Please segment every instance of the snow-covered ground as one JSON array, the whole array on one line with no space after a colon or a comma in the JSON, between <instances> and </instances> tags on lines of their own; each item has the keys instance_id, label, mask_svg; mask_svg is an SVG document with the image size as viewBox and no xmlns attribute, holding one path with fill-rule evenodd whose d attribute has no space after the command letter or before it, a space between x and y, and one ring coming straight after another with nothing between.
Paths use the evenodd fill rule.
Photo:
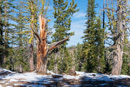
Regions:
<instances>
[{"instance_id":1,"label":"snow-covered ground","mask_svg":"<svg viewBox=\"0 0 130 87\"><path fill-rule=\"evenodd\" d=\"M130 80L130 76L126 75L108 75L104 74L92 73L88 73L76 71L77 76L76 74L76 76L64 75L59 75L62 77L58 78L52 78L54 77L52 75L56 75L58 74L56 74L51 71L47 71L47 73L50 73L53 74L51 75L42 75L38 74L35 72L19 73L12 72L12 71L0 68L0 82L0 87L5 87L3 86L10 87L17 86L22 85L20 86L35 87L47 87L48 84L50 84L55 81L59 82L63 80L64 79L70 80L71 81L72 79L76 81L83 81L81 80L88 81L102 81L111 82L115 80L123 79L127 79L125 78L129 79L128 81ZM64 83L64 86L67 87L69 87L66 85L70 85L68 83ZM6 75L2 75L1 73L7 73L7 72L10 73ZM75 87L80 87L77 85L79 84L75 85ZM52 87L57 87L53 85L55 84L53 84ZM103 85L105 84L100 84Z\"/></svg>"}]
</instances>

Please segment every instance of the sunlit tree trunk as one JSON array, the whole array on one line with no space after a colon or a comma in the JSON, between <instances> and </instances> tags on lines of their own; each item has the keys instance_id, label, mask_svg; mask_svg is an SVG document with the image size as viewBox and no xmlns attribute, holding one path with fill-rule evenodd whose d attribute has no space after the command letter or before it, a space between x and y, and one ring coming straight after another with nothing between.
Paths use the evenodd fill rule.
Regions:
<instances>
[{"instance_id":1,"label":"sunlit tree trunk","mask_svg":"<svg viewBox=\"0 0 130 87\"><path fill-rule=\"evenodd\" d=\"M47 63L47 44L46 40L47 36L47 33L45 29L46 23L46 19L41 16L39 17L40 27L40 34L41 42L38 43L37 56L37 71L39 72L46 73L46 69L47 65L46 67Z\"/></svg>"},{"instance_id":2,"label":"sunlit tree trunk","mask_svg":"<svg viewBox=\"0 0 130 87\"><path fill-rule=\"evenodd\" d=\"M32 31L31 29L31 38L30 51L30 57L29 61L30 71L34 71L34 55L33 57L34 53L34 34L32 30L36 30L35 29L35 24L34 26L35 21L34 23L35 19L34 21L35 13L34 9L36 8L32 7L36 4L34 4L34 0L31 0L31 8L30 6L31 14L31 24L30 24Z\"/></svg>"},{"instance_id":3,"label":"sunlit tree trunk","mask_svg":"<svg viewBox=\"0 0 130 87\"><path fill-rule=\"evenodd\" d=\"M124 37L124 33L126 26L125 22L126 20L126 11L125 7L127 2L125 1L127 0L121 1L123 0L117 0L117 29L116 30L117 36L116 36L114 41L115 43L114 42L115 47L115 51L113 55L114 57L113 56L114 60L114 64L112 68L112 74L116 75L120 75L122 67L122 63L123 51L123 47Z\"/></svg>"}]
</instances>

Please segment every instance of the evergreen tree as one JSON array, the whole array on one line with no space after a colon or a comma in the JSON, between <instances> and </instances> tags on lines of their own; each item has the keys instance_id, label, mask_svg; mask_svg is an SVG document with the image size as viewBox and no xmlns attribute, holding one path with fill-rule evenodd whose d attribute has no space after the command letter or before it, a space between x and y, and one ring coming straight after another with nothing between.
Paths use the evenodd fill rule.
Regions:
<instances>
[{"instance_id":1,"label":"evergreen tree","mask_svg":"<svg viewBox=\"0 0 130 87\"><path fill-rule=\"evenodd\" d=\"M129 75L130 74L129 71L129 65L128 67L129 59L129 55L128 57L129 53L129 47L127 46L128 42L127 36L128 37L126 32L125 30L124 43L124 47L123 52L124 50L123 58L123 62L122 69L121 73L124 74Z\"/></svg>"},{"instance_id":2,"label":"evergreen tree","mask_svg":"<svg viewBox=\"0 0 130 87\"><path fill-rule=\"evenodd\" d=\"M13 62L8 60L8 61L7 65L10 61L11 64L13 64L12 70L17 70L18 72L22 72L28 70L29 70L28 63L27 59L28 59L27 55L28 51L27 53L28 47L28 39L30 38L26 38L29 36L27 32L28 32L28 28L26 28L26 26L27 20L25 20L24 15L21 10L20 7L17 6L17 14L15 19L14 19L17 24L15 25L15 29L14 34L15 32L14 38L16 39L12 40L16 43L14 45L18 47L12 47L12 51L10 53L9 60L10 58L14 61ZM25 49L26 47L26 51Z\"/></svg>"},{"instance_id":3,"label":"evergreen tree","mask_svg":"<svg viewBox=\"0 0 130 87\"><path fill-rule=\"evenodd\" d=\"M55 32L52 36L53 42L61 40L67 37L68 36L73 35L73 32L69 32L71 24L71 17L74 13L78 11L77 9L76 11L77 4L74 3L74 0L71 1L73 2L71 2L69 7L68 5L68 1L62 0L53 0L53 2L54 6L53 6L55 11L54 11L53 15L54 13L54 17L56 20L54 21L55 25L54 23ZM55 54L56 53L60 50L60 59L57 60L60 60L58 65L60 65L57 67L61 67L61 65L64 67L58 69L60 69L60 73L65 72L63 71L67 70L66 72L70 69L66 69L66 66L68 66L71 64L68 64L71 58L69 56L68 50L66 48L66 44L68 43L64 43L60 48L54 50ZM56 67L58 62L55 64ZM57 59L56 57L56 59L55 62ZM55 71L57 71L56 69ZM65 60L67 61L64 61Z\"/></svg>"},{"instance_id":4,"label":"evergreen tree","mask_svg":"<svg viewBox=\"0 0 130 87\"><path fill-rule=\"evenodd\" d=\"M96 21L96 29L97 27L96 31L97 29L96 34L96 43L97 43L96 47L97 49L95 53L97 53L97 59L98 63L97 66L97 70L95 71L99 72L102 72L103 74L105 67L105 56L104 51L105 53L104 39L105 39L104 36L104 29L106 28L102 29L101 26L101 20L99 16Z\"/></svg>"},{"instance_id":5,"label":"evergreen tree","mask_svg":"<svg viewBox=\"0 0 130 87\"><path fill-rule=\"evenodd\" d=\"M73 35L73 32L69 32L71 33L67 32L70 30L71 22L71 17L74 13L78 11L77 9L76 11L77 4L74 4L74 0L71 1L73 2L69 4L72 6L68 6L68 1L60 0L53 0L54 6L53 5L55 12L52 14L54 14L54 18L55 18L57 19L53 22L55 23L54 26L56 32L54 33L52 37L54 42L55 41L61 40L70 35ZM65 44L61 47L66 47L66 44Z\"/></svg>"},{"instance_id":6,"label":"evergreen tree","mask_svg":"<svg viewBox=\"0 0 130 87\"><path fill-rule=\"evenodd\" d=\"M2 66L4 60L2 59L4 59L3 56L4 52L3 54L3 48L4 40L3 35L4 37L3 32L3 25L4 27L3 19L3 15L4 11L3 13L4 8L3 10L3 4L4 0L1 0L0 3L0 65Z\"/></svg>"},{"instance_id":7,"label":"evergreen tree","mask_svg":"<svg viewBox=\"0 0 130 87\"><path fill-rule=\"evenodd\" d=\"M15 0L1 0L0 3L0 22L1 20L0 27L0 35L1 33L0 40L0 46L1 44L0 51L0 65L3 65L4 67L4 63L5 63L8 56L9 50L9 45L11 45L11 39L13 31L13 26L9 20L12 21L13 15L14 10L13 10L15 6L13 5L13 1Z\"/></svg>"},{"instance_id":8,"label":"evergreen tree","mask_svg":"<svg viewBox=\"0 0 130 87\"><path fill-rule=\"evenodd\" d=\"M87 16L87 23L86 21L87 28L84 32L85 35L83 36L84 40L83 53L84 62L83 65L83 70L87 71L88 72L93 72L95 69L97 63L94 61L97 61L97 57L96 59L97 55L95 54L96 50L96 46L95 41L96 41L95 36L96 34L95 25L94 21L96 16L95 17L96 14L94 10L95 10L95 0L88 0Z\"/></svg>"},{"instance_id":9,"label":"evergreen tree","mask_svg":"<svg viewBox=\"0 0 130 87\"><path fill-rule=\"evenodd\" d=\"M104 48L105 50L104 45L104 29L101 28L101 22L100 17L98 18L96 18L95 7L95 0L88 0L87 17L86 15L87 19L87 23L86 21L87 28L84 32L85 35L83 37L84 41L83 50L83 57L82 55L83 59L82 58L83 62L82 60L83 63L83 70L89 72L103 72L104 70ZM96 62L98 61L99 63Z\"/></svg>"},{"instance_id":10,"label":"evergreen tree","mask_svg":"<svg viewBox=\"0 0 130 87\"><path fill-rule=\"evenodd\" d=\"M75 67L76 71L81 71L82 67L82 50L83 46L82 48L83 45L78 43L75 50L74 49L75 61Z\"/></svg>"}]
</instances>

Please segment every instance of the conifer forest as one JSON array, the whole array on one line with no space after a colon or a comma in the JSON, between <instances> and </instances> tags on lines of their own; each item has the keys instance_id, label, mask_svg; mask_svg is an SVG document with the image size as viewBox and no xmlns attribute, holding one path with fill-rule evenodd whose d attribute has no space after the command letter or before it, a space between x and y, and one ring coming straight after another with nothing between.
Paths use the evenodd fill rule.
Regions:
<instances>
[{"instance_id":1,"label":"conifer forest","mask_svg":"<svg viewBox=\"0 0 130 87\"><path fill-rule=\"evenodd\" d=\"M76 71L80 71L88 73L97 73L117 75L130 75L130 0L87 0L84 2L81 0L0 0L0 67L6 69L16 72L20 73L36 71L38 73L42 73L46 74L47 70L52 71L57 74L65 74L74 75ZM75 21L75 28L77 26L74 17L77 17L77 20L79 20L84 28L76 28L72 30L72 25ZM85 22L80 21L80 12L84 10L84 18ZM75 30L81 35L76 37ZM84 3L87 5L82 8L80 7ZM74 39L77 42L73 42ZM74 38L73 40L70 38ZM75 43L74 45L71 43Z\"/></svg>"}]
</instances>

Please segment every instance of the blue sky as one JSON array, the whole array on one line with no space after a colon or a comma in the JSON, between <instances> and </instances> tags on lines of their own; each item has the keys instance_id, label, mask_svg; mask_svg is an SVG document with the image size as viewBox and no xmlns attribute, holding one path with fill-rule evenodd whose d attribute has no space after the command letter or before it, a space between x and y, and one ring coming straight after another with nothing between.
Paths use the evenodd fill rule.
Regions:
<instances>
[{"instance_id":1,"label":"blue sky","mask_svg":"<svg viewBox=\"0 0 130 87\"><path fill-rule=\"evenodd\" d=\"M72 36L71 37L69 41L68 40L68 45L66 46L76 46L78 42L79 43L83 43L83 39L81 38L84 34L83 33L86 28L85 23L87 20L87 18L85 16L87 12L87 1L89 0L75 0L75 3L77 3L77 9L79 9L79 11L72 16L71 28L70 32L74 32L76 34ZM53 5L53 0L46 0L49 5L47 15L48 18L52 20L49 22L49 28L52 28L52 31L54 34L55 30L53 27L55 19L54 20L53 13L54 12ZM100 17L102 17L101 9L103 9L103 2L104 0L95 0L95 4L98 4L97 8L95 10L98 15L99 15L99 12L100 14L101 12ZM19 0L14 3L17 4L22 0L20 0ZM107 16L105 16L105 21L107 24ZM128 38L129 42L130 40L130 35ZM73 0L68 0L70 4L70 2ZM130 4L130 1L128 1L128 4ZM105 0L106 1L108 0Z\"/></svg>"},{"instance_id":2,"label":"blue sky","mask_svg":"<svg viewBox=\"0 0 130 87\"><path fill-rule=\"evenodd\" d=\"M86 27L85 28L85 23L87 20L87 18L85 17L87 9L87 0L75 0L75 3L77 3L77 8L80 10L72 16L72 19L71 28L70 32L74 32L76 34L72 36L71 37L69 41L68 40L68 45L66 46L74 46L78 44L76 43L82 43L83 41L83 39L81 37L83 36L83 32ZM53 27L54 23L53 23L55 19L54 20L52 12L54 11L53 6L53 0L50 0L49 3L50 3L48 13L47 15L49 15L51 20L50 24L49 22L49 27L52 28L53 33L55 29ZM101 8L102 10L103 0L96 0L97 5L98 3L98 8L96 8L96 12L98 12L99 14L100 10ZM67 0L70 2L71 2L71 0Z\"/></svg>"}]
</instances>

